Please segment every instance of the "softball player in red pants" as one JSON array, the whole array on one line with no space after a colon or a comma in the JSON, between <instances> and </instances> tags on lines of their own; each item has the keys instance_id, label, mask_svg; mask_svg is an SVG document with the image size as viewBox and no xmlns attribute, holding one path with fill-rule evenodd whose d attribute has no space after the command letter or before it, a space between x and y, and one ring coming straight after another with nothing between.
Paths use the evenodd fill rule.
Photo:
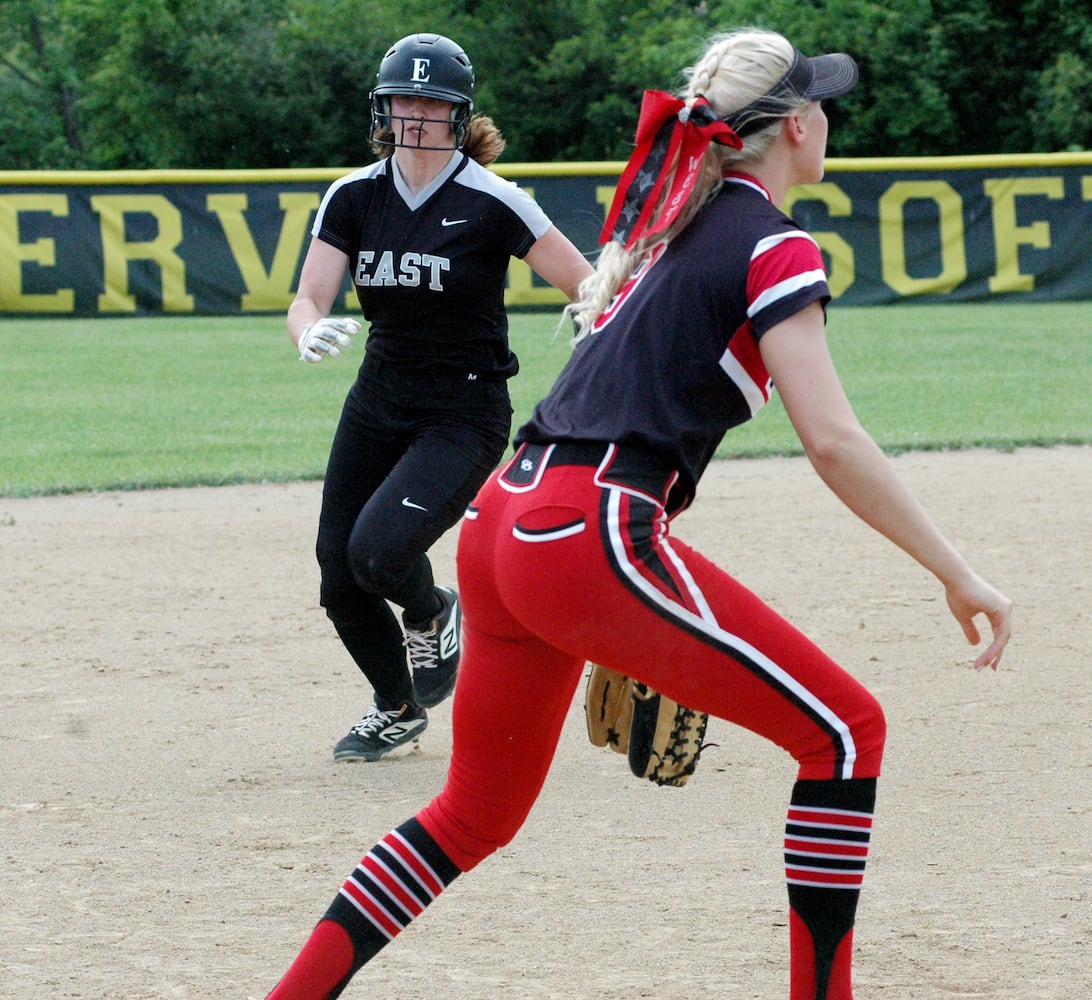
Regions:
<instances>
[{"instance_id":1,"label":"softball player in red pants","mask_svg":"<svg viewBox=\"0 0 1092 1000\"><path fill-rule=\"evenodd\" d=\"M847 55L804 57L778 34L754 31L717 38L694 68L685 100L650 91L642 107L635 156L624 172L604 232L608 243L575 308L578 340L567 366L516 436L516 454L479 492L462 525L457 553L465 644L453 708L453 750L445 787L431 803L376 844L353 871L272 995L273 1000L322 1000L339 996L354 974L450 884L516 835L541 790L586 660L601 662L689 706L746 727L781 746L798 764L783 838L790 910L790 1000L852 1000L852 930L868 849L886 726L879 704L858 682L732 576L671 535L673 520L693 500L701 477L724 433L758 413L775 385L817 473L847 506L936 576L968 640L979 642L975 616L986 615L994 636L974 665L997 667L1011 629L1011 602L975 574L933 525L853 414L827 352L823 325L830 294L818 245L777 208L791 185L820 179L827 124L818 101L847 92L856 81L856 66ZM753 510L726 513L726 526L745 532L763 516Z\"/></svg>"},{"instance_id":2,"label":"softball player in red pants","mask_svg":"<svg viewBox=\"0 0 1092 1000\"><path fill-rule=\"evenodd\" d=\"M795 961L812 973L793 997L845 997L827 984L847 980L853 916L868 849L871 814L886 728L876 699L809 640L716 565L670 535L666 504L675 475L642 452L586 443L527 446L479 494L460 535L459 575L464 607L463 660L453 711L455 741L444 791L412 821L378 844L347 881L317 935L344 939L342 962L330 965L317 992L298 992L300 983L284 981L272 997L326 997L359 964L394 936L460 871L467 871L515 836L538 797L579 682L589 659L628 673L679 701L746 727L786 748L800 763L785 840L794 923ZM315 982L318 970L293 968L295 975Z\"/></svg>"}]
</instances>

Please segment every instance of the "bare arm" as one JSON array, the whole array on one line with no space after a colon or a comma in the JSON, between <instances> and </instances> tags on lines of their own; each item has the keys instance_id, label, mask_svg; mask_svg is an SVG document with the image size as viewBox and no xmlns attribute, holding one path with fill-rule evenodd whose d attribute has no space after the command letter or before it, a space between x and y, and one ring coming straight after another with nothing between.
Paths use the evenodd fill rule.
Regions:
<instances>
[{"instance_id":1,"label":"bare arm","mask_svg":"<svg viewBox=\"0 0 1092 1000\"><path fill-rule=\"evenodd\" d=\"M525 260L542 278L565 293L571 302L576 298L580 283L593 272L593 268L579 251L556 226L551 226L544 235L537 240L526 255Z\"/></svg>"},{"instance_id":2,"label":"bare arm","mask_svg":"<svg viewBox=\"0 0 1092 1000\"><path fill-rule=\"evenodd\" d=\"M908 488L901 482L891 463L860 424L844 392L827 349L821 307L816 303L768 331L759 342L762 356L809 459L819 476L850 510L932 572L945 587L948 605L972 645L981 640L974 616L984 614L992 625L992 643L975 661L975 668L997 667L1011 631L1012 602L976 575L933 523Z\"/></svg>"},{"instance_id":3,"label":"bare arm","mask_svg":"<svg viewBox=\"0 0 1092 1000\"><path fill-rule=\"evenodd\" d=\"M287 313L287 324L290 337L297 346L302 329L329 315L342 286L348 258L346 254L321 240L313 239L308 250L302 269L297 294Z\"/></svg>"}]
</instances>

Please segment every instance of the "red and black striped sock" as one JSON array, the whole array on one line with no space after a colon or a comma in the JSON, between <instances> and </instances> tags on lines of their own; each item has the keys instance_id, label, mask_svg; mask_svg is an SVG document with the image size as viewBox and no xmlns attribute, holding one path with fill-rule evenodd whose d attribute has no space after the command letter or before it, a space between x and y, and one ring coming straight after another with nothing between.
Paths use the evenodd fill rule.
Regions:
<instances>
[{"instance_id":1,"label":"red and black striped sock","mask_svg":"<svg viewBox=\"0 0 1092 1000\"><path fill-rule=\"evenodd\" d=\"M852 779L843 781L799 781L795 784L787 818L785 841L785 862L790 908L791 1000L852 1000L852 931L869 848L876 789L876 779Z\"/></svg>"},{"instance_id":2,"label":"red and black striped sock","mask_svg":"<svg viewBox=\"0 0 1092 1000\"><path fill-rule=\"evenodd\" d=\"M346 881L288 971L275 988L267 1000L333 1000L341 994L355 973L429 905L460 872L415 818L411 819L387 835L365 856Z\"/></svg>"}]
</instances>

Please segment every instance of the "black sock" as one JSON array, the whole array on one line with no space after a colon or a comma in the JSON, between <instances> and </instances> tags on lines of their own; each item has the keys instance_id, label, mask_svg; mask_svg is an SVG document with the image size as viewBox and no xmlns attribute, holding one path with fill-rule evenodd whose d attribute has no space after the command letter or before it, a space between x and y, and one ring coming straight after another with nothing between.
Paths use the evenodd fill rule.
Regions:
<instances>
[{"instance_id":1,"label":"black sock","mask_svg":"<svg viewBox=\"0 0 1092 1000\"><path fill-rule=\"evenodd\" d=\"M798 781L794 787L786 825L785 860L790 907L809 931L817 1000L826 1000L838 947L853 927L869 846L876 791L875 778L825 781ZM797 976L808 963L805 941L793 940L793 958Z\"/></svg>"}]
</instances>

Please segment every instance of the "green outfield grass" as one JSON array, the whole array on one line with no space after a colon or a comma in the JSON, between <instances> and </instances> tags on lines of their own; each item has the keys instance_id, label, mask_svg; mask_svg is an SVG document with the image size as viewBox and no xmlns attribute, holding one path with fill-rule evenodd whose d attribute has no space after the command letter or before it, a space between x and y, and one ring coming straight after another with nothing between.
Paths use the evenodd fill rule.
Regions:
<instances>
[{"instance_id":1,"label":"green outfield grass","mask_svg":"<svg viewBox=\"0 0 1092 1000\"><path fill-rule=\"evenodd\" d=\"M280 315L256 318L0 319L0 496L320 478L340 406L361 357L359 342L348 357L314 366L297 363ZM828 327L831 348L849 394L863 422L887 451L1088 443L1092 437L1092 303L831 308ZM567 328L556 337L557 314L519 313L512 316L512 340L523 368L512 384L517 426L547 388L568 355ZM727 436L720 457L800 453L781 405L775 401L753 422Z\"/></svg>"}]
</instances>

